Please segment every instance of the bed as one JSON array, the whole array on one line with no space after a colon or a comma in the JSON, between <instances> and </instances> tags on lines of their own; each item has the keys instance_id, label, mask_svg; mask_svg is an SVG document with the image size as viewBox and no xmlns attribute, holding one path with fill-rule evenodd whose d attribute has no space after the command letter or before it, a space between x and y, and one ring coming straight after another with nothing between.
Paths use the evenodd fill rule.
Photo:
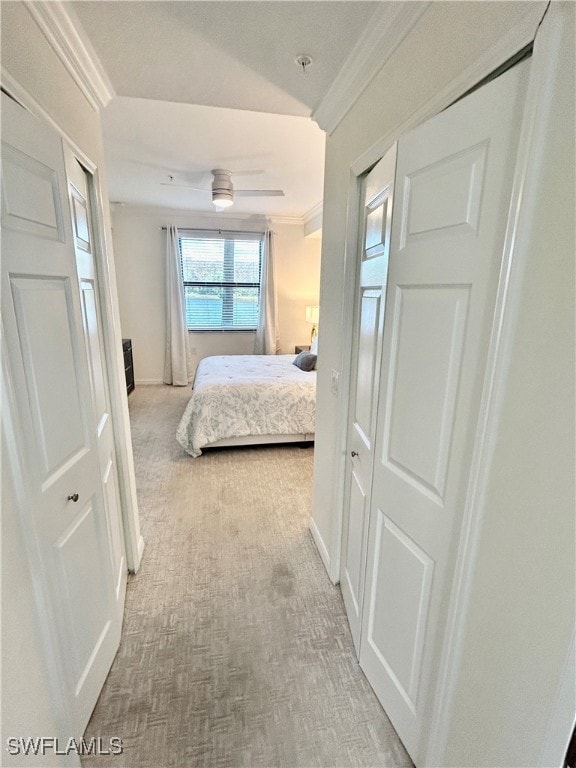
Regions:
<instances>
[{"instance_id":1,"label":"bed","mask_svg":"<svg viewBox=\"0 0 576 768\"><path fill-rule=\"evenodd\" d=\"M191 457L200 457L203 448L271 443L313 441L315 425L316 370L304 371L294 365L295 355L227 355L207 357L199 363L194 380L192 396L184 412L176 433L177 440Z\"/></svg>"}]
</instances>

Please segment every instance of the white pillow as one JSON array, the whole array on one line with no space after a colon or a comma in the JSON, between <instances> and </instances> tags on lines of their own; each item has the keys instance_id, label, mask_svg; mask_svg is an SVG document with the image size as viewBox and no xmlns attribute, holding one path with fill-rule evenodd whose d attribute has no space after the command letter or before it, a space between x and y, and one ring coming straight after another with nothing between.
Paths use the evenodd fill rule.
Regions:
<instances>
[{"instance_id":1,"label":"white pillow","mask_svg":"<svg viewBox=\"0 0 576 768\"><path fill-rule=\"evenodd\" d=\"M316 335L311 343L310 353L313 354L317 355L318 353L318 335Z\"/></svg>"}]
</instances>

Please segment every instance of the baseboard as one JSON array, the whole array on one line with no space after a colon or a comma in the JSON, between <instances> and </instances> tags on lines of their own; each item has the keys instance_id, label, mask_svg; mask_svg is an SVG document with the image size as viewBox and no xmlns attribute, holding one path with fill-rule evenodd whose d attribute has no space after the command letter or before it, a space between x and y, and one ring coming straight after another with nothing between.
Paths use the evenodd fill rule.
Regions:
<instances>
[{"instance_id":1,"label":"baseboard","mask_svg":"<svg viewBox=\"0 0 576 768\"><path fill-rule=\"evenodd\" d=\"M573 633L569 649L563 669L555 698L554 707L549 719L545 739L541 751L538 765L542 766L555 765L560 765L568 749L572 733L574 729L574 709L573 705L575 698L575 637Z\"/></svg>"},{"instance_id":2,"label":"baseboard","mask_svg":"<svg viewBox=\"0 0 576 768\"><path fill-rule=\"evenodd\" d=\"M324 542L317 526L313 518L310 518L309 525L309 529L313 538L323 563L329 575L330 575L331 565L331 559L327 548Z\"/></svg>"},{"instance_id":3,"label":"baseboard","mask_svg":"<svg viewBox=\"0 0 576 768\"><path fill-rule=\"evenodd\" d=\"M136 386L141 385L145 386L148 385L160 385L164 384L163 380L161 379L137 379L136 378L135 383Z\"/></svg>"}]
</instances>

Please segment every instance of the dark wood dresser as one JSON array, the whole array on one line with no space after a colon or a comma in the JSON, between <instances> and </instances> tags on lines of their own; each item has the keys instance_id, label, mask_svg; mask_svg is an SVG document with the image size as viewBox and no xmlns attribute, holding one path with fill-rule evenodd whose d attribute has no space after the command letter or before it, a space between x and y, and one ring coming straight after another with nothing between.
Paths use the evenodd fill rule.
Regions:
<instances>
[{"instance_id":1,"label":"dark wood dresser","mask_svg":"<svg viewBox=\"0 0 576 768\"><path fill-rule=\"evenodd\" d=\"M132 351L132 343L131 339L122 339L124 362L126 384L127 390L127 394L134 390L135 386L134 381L134 375Z\"/></svg>"}]
</instances>

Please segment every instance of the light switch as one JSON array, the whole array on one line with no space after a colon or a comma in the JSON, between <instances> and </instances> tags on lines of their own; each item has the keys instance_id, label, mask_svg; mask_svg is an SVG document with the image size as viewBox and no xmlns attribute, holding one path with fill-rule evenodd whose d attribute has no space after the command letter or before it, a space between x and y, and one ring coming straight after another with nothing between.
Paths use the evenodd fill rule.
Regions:
<instances>
[{"instance_id":1,"label":"light switch","mask_svg":"<svg viewBox=\"0 0 576 768\"><path fill-rule=\"evenodd\" d=\"M331 371L331 391L334 395L338 395L339 383L339 372L333 369Z\"/></svg>"}]
</instances>

